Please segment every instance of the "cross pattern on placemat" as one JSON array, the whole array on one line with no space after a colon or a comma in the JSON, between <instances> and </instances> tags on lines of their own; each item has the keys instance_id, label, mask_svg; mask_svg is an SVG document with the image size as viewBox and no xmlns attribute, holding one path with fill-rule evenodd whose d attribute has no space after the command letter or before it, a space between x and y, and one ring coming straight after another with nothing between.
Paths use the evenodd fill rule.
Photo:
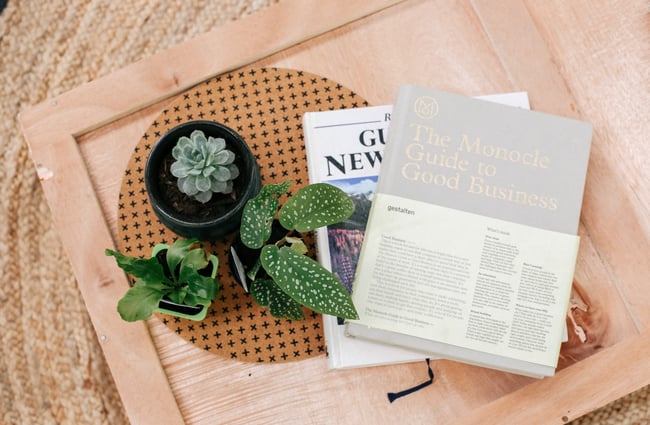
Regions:
<instances>
[{"instance_id":1,"label":"cross pattern on placemat","mask_svg":"<svg viewBox=\"0 0 650 425\"><path fill-rule=\"evenodd\" d=\"M232 128L244 138L253 152L259 165L263 184L293 180L290 194L308 183L308 177L302 126L302 117L305 112L340 109L367 106L367 102L352 91L329 79L302 71L272 68L250 68L218 76L183 93L158 116L144 134L135 149L126 168L119 196L118 215L118 231L120 250L130 256L149 257L153 246L159 243L172 243L178 236L160 223L151 209L144 182L144 168L148 154L157 140L176 125L193 120L210 120L220 122ZM220 261L217 278L221 285L220 293L210 307L207 317L201 322L157 314L168 328L197 347L233 359L250 362L279 362L299 360L322 354L326 352L321 316L305 309L306 318L300 322L274 318L265 308L260 308L233 278L228 261L228 250L235 235L230 235L207 245ZM315 246L312 235L306 241L313 257Z\"/></svg>"}]
</instances>

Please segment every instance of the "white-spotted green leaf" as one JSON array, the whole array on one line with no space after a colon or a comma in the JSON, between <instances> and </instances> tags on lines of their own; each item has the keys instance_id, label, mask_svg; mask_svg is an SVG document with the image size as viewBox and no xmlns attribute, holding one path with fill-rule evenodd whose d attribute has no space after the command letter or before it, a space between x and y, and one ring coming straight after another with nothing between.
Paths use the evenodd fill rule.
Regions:
<instances>
[{"instance_id":1,"label":"white-spotted green leaf","mask_svg":"<svg viewBox=\"0 0 650 425\"><path fill-rule=\"evenodd\" d=\"M274 245L267 245L262 250L260 259L265 270L281 289L295 300L316 312L351 319L357 319L358 315L350 296L341 283L334 275L317 262L306 256L298 254L289 247L278 248Z\"/></svg>"},{"instance_id":2,"label":"white-spotted green leaf","mask_svg":"<svg viewBox=\"0 0 650 425\"><path fill-rule=\"evenodd\" d=\"M162 298L166 294L162 291L147 284L137 284L130 288L122 298L118 301L117 309L122 319L129 322L140 320L144 320L150 317Z\"/></svg>"},{"instance_id":3,"label":"white-spotted green leaf","mask_svg":"<svg viewBox=\"0 0 650 425\"><path fill-rule=\"evenodd\" d=\"M291 183L290 180L280 184L268 184L263 187L255 198L248 201L244 209L241 220L240 235L242 242L248 247L254 249L261 248L265 242L269 239L272 231L272 223L279 205L279 197L286 193Z\"/></svg>"},{"instance_id":4,"label":"white-spotted green leaf","mask_svg":"<svg viewBox=\"0 0 650 425\"><path fill-rule=\"evenodd\" d=\"M294 229L300 232L306 232L324 226L340 222L350 217L354 210L354 204L348 195L337 187L324 183L315 183L302 188L285 203L280 210L279 219L282 226L290 230Z\"/></svg>"},{"instance_id":5,"label":"white-spotted green leaf","mask_svg":"<svg viewBox=\"0 0 650 425\"><path fill-rule=\"evenodd\" d=\"M300 304L279 288L273 280L269 279L257 279L251 285L251 295L257 304L261 306L268 307L272 316L279 318L285 318L293 320L299 320L305 318Z\"/></svg>"}]
</instances>

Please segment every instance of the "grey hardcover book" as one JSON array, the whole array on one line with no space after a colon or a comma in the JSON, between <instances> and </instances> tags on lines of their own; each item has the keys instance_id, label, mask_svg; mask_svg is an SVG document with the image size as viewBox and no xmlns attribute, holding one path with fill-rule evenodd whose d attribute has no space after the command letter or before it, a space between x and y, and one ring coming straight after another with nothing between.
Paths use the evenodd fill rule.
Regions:
<instances>
[{"instance_id":1,"label":"grey hardcover book","mask_svg":"<svg viewBox=\"0 0 650 425\"><path fill-rule=\"evenodd\" d=\"M579 240L577 233L591 141L591 125L581 121L521 109L411 85L401 86L394 107L384 156L353 287L353 298L361 319L347 324L347 332L352 336L389 343L456 360L537 377L554 374L561 345Z\"/></svg>"}]
</instances>

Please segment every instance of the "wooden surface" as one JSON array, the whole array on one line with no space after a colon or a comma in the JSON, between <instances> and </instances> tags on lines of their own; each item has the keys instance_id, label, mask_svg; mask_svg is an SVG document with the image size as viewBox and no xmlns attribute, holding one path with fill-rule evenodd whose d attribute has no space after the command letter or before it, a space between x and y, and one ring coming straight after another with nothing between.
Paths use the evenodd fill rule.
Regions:
<instances>
[{"instance_id":1,"label":"wooden surface","mask_svg":"<svg viewBox=\"0 0 650 425\"><path fill-rule=\"evenodd\" d=\"M644 357L650 348L650 296L645 285L650 272L650 191L645 184L650 180L650 146L644 141L650 133L648 83L650 17L644 4L624 1L502 1L417 1L329 2L326 10L316 1L288 0L243 20L228 25L25 111L20 119L49 202L99 338L132 423L308 423L564 423L650 383L650 367ZM195 348L153 318L146 324L125 324L115 313L115 304L127 285L125 277L103 253L116 235L117 197L124 167L142 133L174 96L209 76L247 65L295 68L323 75L354 89L372 104L391 103L399 83L407 82L470 95L524 90L529 93L532 109L591 121L595 128L580 229L581 241L574 291L572 317L587 337L583 342L575 331L562 351L560 370L555 377L538 381L446 361L433 362L436 384L389 405L385 394L422 382L427 374L423 363L345 371L327 371L325 357L290 364L252 365L227 360Z\"/></svg>"}]
</instances>

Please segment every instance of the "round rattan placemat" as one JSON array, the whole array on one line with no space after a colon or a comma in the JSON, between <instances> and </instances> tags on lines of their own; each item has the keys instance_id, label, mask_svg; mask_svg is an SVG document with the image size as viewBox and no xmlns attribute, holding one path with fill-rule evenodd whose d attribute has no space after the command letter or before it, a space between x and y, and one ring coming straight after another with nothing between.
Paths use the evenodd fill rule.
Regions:
<instances>
[{"instance_id":1,"label":"round rattan placemat","mask_svg":"<svg viewBox=\"0 0 650 425\"><path fill-rule=\"evenodd\" d=\"M211 120L221 122L238 132L248 143L259 165L263 184L292 180L292 192L308 183L308 177L302 126L303 112L364 106L368 103L351 90L327 78L298 70L267 68L249 68L218 76L183 93L156 118L139 141L126 168L120 193L118 209L118 229L120 249L127 255L144 257L150 256L152 247L158 243L171 243L178 236L160 223L151 209L144 185L144 166L149 152L157 140L174 126L193 120ZM249 362L282 362L299 360L322 354L326 352L321 316L306 310L306 318L301 321L282 320L272 317L265 308L260 308L233 278L228 264L228 251L235 234L214 242L210 247L212 252L219 257L220 263L218 274L221 290L204 320L200 322L158 314L164 324L181 337L200 348L232 359ZM308 241L313 252L314 246L312 237Z\"/></svg>"}]
</instances>

